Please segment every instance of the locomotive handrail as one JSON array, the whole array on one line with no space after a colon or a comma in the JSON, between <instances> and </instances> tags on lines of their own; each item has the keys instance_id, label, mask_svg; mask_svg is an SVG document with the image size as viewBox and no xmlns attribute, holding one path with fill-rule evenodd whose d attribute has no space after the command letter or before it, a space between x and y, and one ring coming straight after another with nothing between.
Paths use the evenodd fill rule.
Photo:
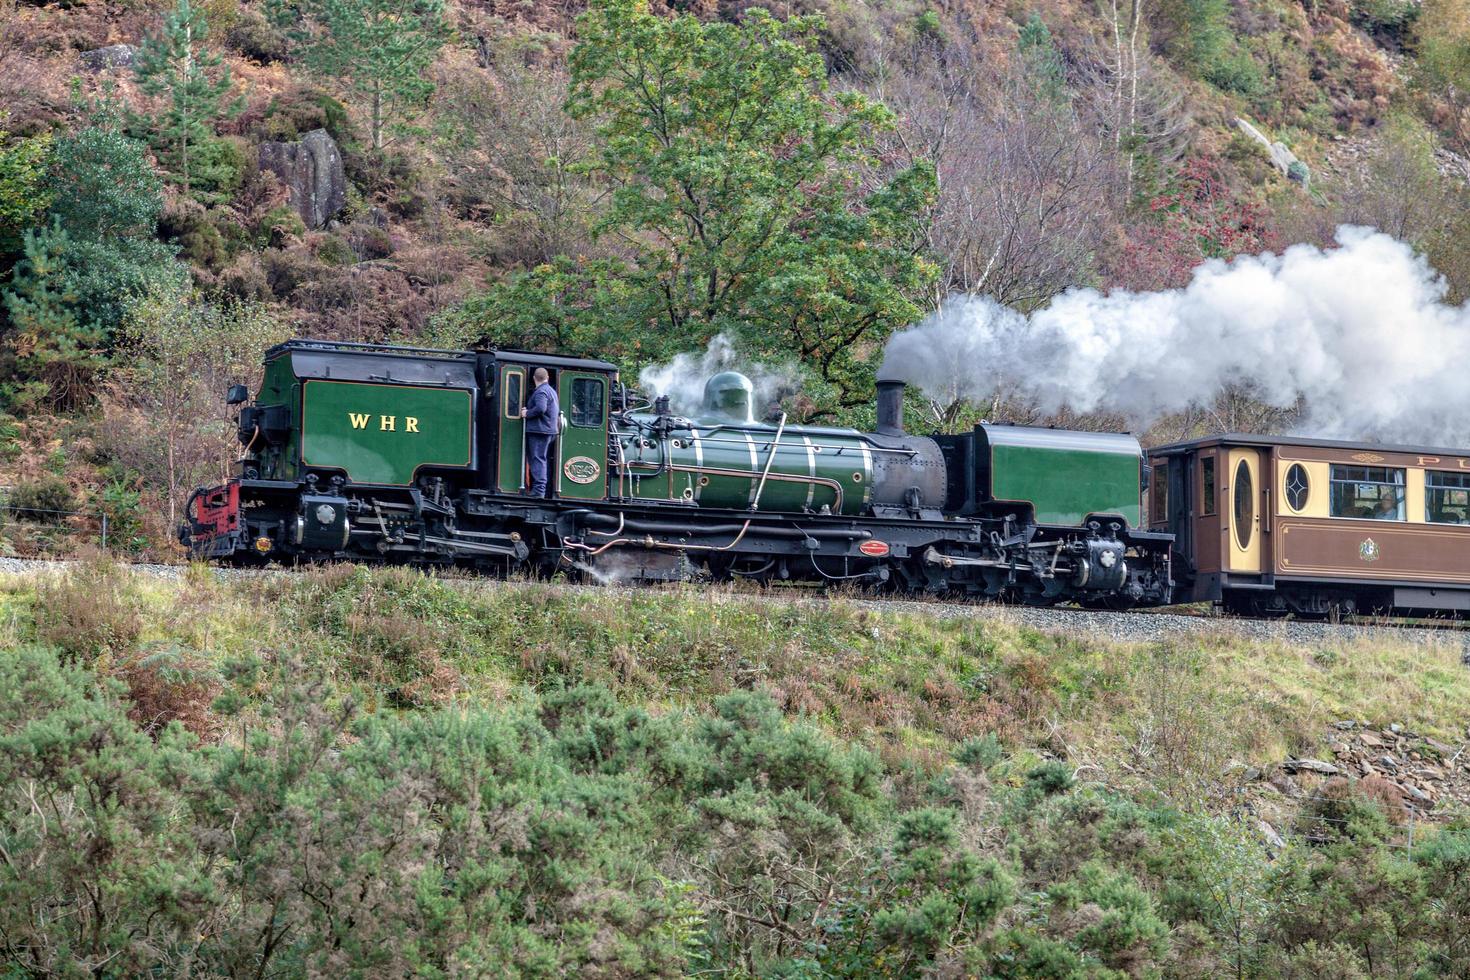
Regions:
<instances>
[{"instance_id":1,"label":"locomotive handrail","mask_svg":"<svg viewBox=\"0 0 1470 980\"><path fill-rule=\"evenodd\" d=\"M752 511L758 510L760 498L769 476L771 467L775 457L787 420L787 413L782 413L775 436L770 445L770 449L767 458L760 480L756 488L750 507Z\"/></svg>"},{"instance_id":2,"label":"locomotive handrail","mask_svg":"<svg viewBox=\"0 0 1470 980\"><path fill-rule=\"evenodd\" d=\"M463 360L468 352L436 348L353 342L324 341L293 339L279 344L267 351L266 358L281 350L347 350L399 354L412 354L436 356L442 359Z\"/></svg>"}]
</instances>

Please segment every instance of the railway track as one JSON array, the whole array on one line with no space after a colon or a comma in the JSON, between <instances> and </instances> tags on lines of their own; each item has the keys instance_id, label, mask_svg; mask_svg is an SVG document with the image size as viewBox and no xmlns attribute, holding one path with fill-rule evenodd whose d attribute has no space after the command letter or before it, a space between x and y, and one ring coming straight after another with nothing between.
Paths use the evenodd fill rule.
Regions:
<instances>
[{"instance_id":1,"label":"railway track","mask_svg":"<svg viewBox=\"0 0 1470 980\"><path fill-rule=\"evenodd\" d=\"M1338 623L1277 618L1251 618L1213 613L1161 609L1124 612L1060 606L1039 607L921 597L875 596L841 590L834 595L841 601L874 610L947 618L993 619L1043 631L1093 635L1119 642L1151 642L1184 636L1239 636L1259 642L1301 646L1348 643L1376 639L1415 643L1457 645L1466 664L1470 666L1470 622L1387 621L1363 618ZM831 600L833 594L807 588L749 588L718 586L705 591L710 602L732 601L777 604L813 604ZM610 591L645 593L654 586L565 582L530 583L469 576L451 576L448 580L473 588L551 588L565 591L604 594ZM67 568L71 561L50 559L0 558L0 574L28 574ZM182 578L186 565L126 562L134 571L167 579ZM258 570L217 567L217 575L247 577L298 574L295 570L282 567Z\"/></svg>"}]
</instances>

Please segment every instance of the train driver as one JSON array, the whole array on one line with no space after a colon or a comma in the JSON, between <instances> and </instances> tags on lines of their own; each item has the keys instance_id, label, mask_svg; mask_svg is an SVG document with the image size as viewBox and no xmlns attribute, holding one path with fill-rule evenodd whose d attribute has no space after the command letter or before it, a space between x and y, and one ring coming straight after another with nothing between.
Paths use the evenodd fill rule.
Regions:
<instances>
[{"instance_id":1,"label":"train driver","mask_svg":"<svg viewBox=\"0 0 1470 980\"><path fill-rule=\"evenodd\" d=\"M548 458L559 431L560 411L557 392L550 383L548 370L539 366L533 373L534 388L523 414L527 452L529 459L531 482L530 494L534 497L548 497Z\"/></svg>"}]
</instances>

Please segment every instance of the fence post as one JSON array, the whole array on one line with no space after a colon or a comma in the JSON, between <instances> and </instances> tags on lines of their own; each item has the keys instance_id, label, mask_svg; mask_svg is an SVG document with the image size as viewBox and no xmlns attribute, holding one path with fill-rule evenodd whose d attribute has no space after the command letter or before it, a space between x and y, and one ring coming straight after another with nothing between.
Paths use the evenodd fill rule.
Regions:
<instances>
[{"instance_id":1,"label":"fence post","mask_svg":"<svg viewBox=\"0 0 1470 980\"><path fill-rule=\"evenodd\" d=\"M107 550L108 528L108 516L104 511L101 515L101 546L104 551Z\"/></svg>"}]
</instances>

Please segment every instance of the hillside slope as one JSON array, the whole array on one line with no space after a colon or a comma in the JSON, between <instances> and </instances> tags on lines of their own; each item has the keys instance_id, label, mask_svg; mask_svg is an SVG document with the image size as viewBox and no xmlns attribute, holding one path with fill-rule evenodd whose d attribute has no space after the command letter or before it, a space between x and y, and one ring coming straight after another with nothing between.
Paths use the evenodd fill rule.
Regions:
<instances>
[{"instance_id":1,"label":"hillside slope","mask_svg":"<svg viewBox=\"0 0 1470 980\"><path fill-rule=\"evenodd\" d=\"M252 378L261 348L292 333L356 340L539 347L608 357L632 368L729 334L741 355L794 364L801 388L784 399L792 417L865 422L872 373L884 339L952 293L983 294L1028 311L1073 285L1148 289L1180 285L1202 261L1304 241L1326 244L1341 221L1375 224L1419 249L1445 276L1451 299L1466 295L1464 150L1470 17L1464 0L1287 3L1282 0L983 3L966 0L596 3L548 3L322 0L286 5L241 0L7 3L0 19L0 482L59 509L107 510L131 548L164 553L184 493L226 469L234 448L218 399L225 381ZM1224 427L1268 430L1289 423L1292 412L1252 402L1248 385L1162 426L1160 437ZM937 424L953 428L989 411L1031 417L1005 390L936 410ZM630 64L674 80L661 107L640 104ZM11 547L33 549L45 533L20 536ZM1073 424L1118 426L1106 413Z\"/></svg>"},{"instance_id":2,"label":"hillside slope","mask_svg":"<svg viewBox=\"0 0 1470 980\"><path fill-rule=\"evenodd\" d=\"M531 584L437 581L412 573L342 569L247 579L196 569L169 583L96 562L67 574L0 579L5 700L0 700L0 817L9 828L0 879L0 949L23 970L54 971L109 962L118 970L232 974L247 966L287 972L464 974L489 967L522 975L1039 976L1459 975L1470 956L1470 816L1453 798L1470 784L1464 714L1470 677L1455 646L1363 642L1296 649L1214 637L1141 646L1019 627L1001 618L945 617L724 593L557 590Z\"/></svg>"}]
</instances>

